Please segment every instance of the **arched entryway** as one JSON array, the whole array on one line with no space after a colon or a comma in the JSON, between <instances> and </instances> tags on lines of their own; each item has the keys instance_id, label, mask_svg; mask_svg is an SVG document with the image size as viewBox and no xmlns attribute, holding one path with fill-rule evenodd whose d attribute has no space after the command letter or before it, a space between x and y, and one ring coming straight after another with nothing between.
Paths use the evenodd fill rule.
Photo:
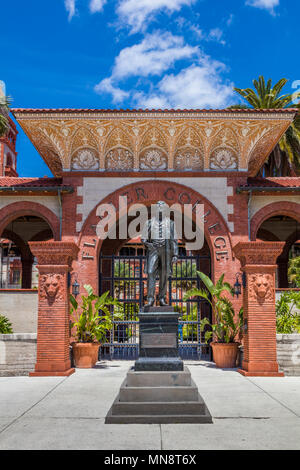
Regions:
<instances>
[{"instance_id":1,"label":"arched entryway","mask_svg":"<svg viewBox=\"0 0 300 470\"><path fill-rule=\"evenodd\" d=\"M300 255L300 215L299 204L281 201L283 202L269 204L256 213L251 222L251 232L252 240L271 241L281 241L285 242L284 248L277 260L276 289L284 289L296 287L290 281L288 275L288 269L290 260L295 257Z\"/></svg>"},{"instance_id":2,"label":"arched entryway","mask_svg":"<svg viewBox=\"0 0 300 470\"><path fill-rule=\"evenodd\" d=\"M146 301L147 295L147 277L144 271L145 259L145 253L140 238L126 241L117 251L113 252L109 246L109 240L104 241L99 257L99 294L109 291L122 305L121 309L117 309L117 315L114 320L114 325L107 345L101 349L102 355L111 358L127 359L137 357L138 353L138 314ZM182 312L182 316L179 322L179 351L182 358L201 359L210 359L210 351L204 339L204 333L200 331L200 321L207 316L211 321L211 311L208 302L194 298L184 302L184 295L190 288L204 288L196 271L205 272L209 277L211 273L211 260L209 247L206 242L201 250L194 252L186 250L184 240L179 241L179 255L177 263L173 265L172 276L168 279L167 299L176 311ZM158 294L158 280L156 288Z\"/></svg>"},{"instance_id":3,"label":"arched entryway","mask_svg":"<svg viewBox=\"0 0 300 470\"><path fill-rule=\"evenodd\" d=\"M25 202L10 204L0 211L0 289L29 289L38 287L38 274L35 268L36 261L30 250L28 242L33 241L45 241L54 239L57 235L57 224L56 217L51 211L37 203L32 203Z\"/></svg>"},{"instance_id":4,"label":"arched entryway","mask_svg":"<svg viewBox=\"0 0 300 470\"><path fill-rule=\"evenodd\" d=\"M100 204L113 204L117 211L116 218L118 224L120 219L119 202L119 196L126 195L128 200L128 206L137 203L144 203L148 208L159 200L163 200L170 205L177 203L182 204L204 204L204 222L205 242L204 246L200 252L185 253L185 240L182 240L182 247L181 258L169 284L169 296L174 307L182 310L185 317L182 323L182 353L185 357L204 358L209 358L209 348L205 345L203 334L200 334L200 319L210 314L208 306L203 302L186 305L182 299L186 287L200 286L200 281L196 271L200 270L205 272L215 280L224 272L229 282L235 283L235 275L239 268L232 256L231 245L231 237L226 223L221 215L207 199L189 188L179 184L154 180L127 186L112 194L99 203L89 215L83 226L80 238L80 253L78 262L74 264L74 270L81 287L86 283L92 284L95 291L103 292L108 290L115 295L123 296L123 304L131 305L127 309L127 321L131 323L129 334L126 324L121 328L121 322L117 322L118 329L113 339L125 356L127 347L128 354L134 354L136 331L134 325L136 312L140 308L146 293L145 286L146 279L143 273L143 255L141 246L136 246L133 254L132 240L108 239L99 241L95 235L95 228L100 220L96 213ZM189 270L192 276L186 275ZM129 293L131 298L125 298Z\"/></svg>"}]
</instances>

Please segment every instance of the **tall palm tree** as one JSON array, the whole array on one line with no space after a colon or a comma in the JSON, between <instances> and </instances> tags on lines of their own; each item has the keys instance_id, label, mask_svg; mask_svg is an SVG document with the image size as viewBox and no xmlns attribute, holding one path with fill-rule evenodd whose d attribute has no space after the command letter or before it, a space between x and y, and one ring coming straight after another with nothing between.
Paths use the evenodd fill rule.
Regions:
<instances>
[{"instance_id":1,"label":"tall palm tree","mask_svg":"<svg viewBox=\"0 0 300 470\"><path fill-rule=\"evenodd\" d=\"M0 94L0 137L1 137L5 134L8 129L8 117L10 101L9 97Z\"/></svg>"},{"instance_id":2,"label":"tall palm tree","mask_svg":"<svg viewBox=\"0 0 300 470\"><path fill-rule=\"evenodd\" d=\"M300 98L300 93L292 94L286 94L280 95L288 80L284 78L280 80L272 87L272 81L270 78L266 84L264 77L260 76L258 80L253 80L254 90L250 88L242 89L234 87L234 90L246 100L250 106L240 105L231 106L232 109L244 109L248 107L259 109L278 109L294 107L300 109L300 105L293 105L294 98ZM298 112L294 120L269 157L267 165L273 169L272 173L278 173L284 162L284 156L286 156L290 167L299 172L300 168L300 116ZM273 174L269 176L277 176Z\"/></svg>"}]
</instances>

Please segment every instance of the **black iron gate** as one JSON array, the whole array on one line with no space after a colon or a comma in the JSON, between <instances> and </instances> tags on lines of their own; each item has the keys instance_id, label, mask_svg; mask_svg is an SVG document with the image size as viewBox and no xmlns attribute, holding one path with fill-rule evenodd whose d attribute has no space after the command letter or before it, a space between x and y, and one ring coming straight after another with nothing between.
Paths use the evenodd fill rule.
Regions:
<instances>
[{"instance_id":1,"label":"black iron gate","mask_svg":"<svg viewBox=\"0 0 300 470\"><path fill-rule=\"evenodd\" d=\"M113 327L107 342L100 350L101 357L113 359L134 359L138 357L138 348L139 328L138 313L146 301L147 287L147 278L144 271L145 256L122 255L100 255L99 267L99 294L108 291L121 302L122 307L113 309ZM201 270L210 276L210 256L195 255L193 256L180 256L177 263L173 265L173 273L169 280L168 288L172 306L182 314L179 324L179 350L181 358L210 360L209 346L204 342L204 335L200 330L200 321L205 317L211 318L211 311L209 303L204 299L199 298L183 301L183 297L186 291L195 287L203 287L200 279L197 275L197 271Z\"/></svg>"}]
</instances>

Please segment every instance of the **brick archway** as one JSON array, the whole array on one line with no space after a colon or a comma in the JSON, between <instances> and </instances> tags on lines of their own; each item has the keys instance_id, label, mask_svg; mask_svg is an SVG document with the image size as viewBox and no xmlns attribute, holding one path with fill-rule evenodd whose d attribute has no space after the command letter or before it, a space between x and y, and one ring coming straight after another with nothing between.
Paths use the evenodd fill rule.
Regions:
<instances>
[{"instance_id":1,"label":"brick archway","mask_svg":"<svg viewBox=\"0 0 300 470\"><path fill-rule=\"evenodd\" d=\"M59 235L60 231L59 226L59 219L51 210L39 203L26 201L11 203L0 210L0 236L8 224L17 218L24 215L30 215L42 218L46 221L51 229L53 234L54 240L59 240Z\"/></svg>"},{"instance_id":2,"label":"brick archway","mask_svg":"<svg viewBox=\"0 0 300 470\"><path fill-rule=\"evenodd\" d=\"M300 205L296 203L292 202L284 201L280 201L282 202L277 202L271 203L267 205L261 209L252 217L251 222L251 240L255 242L257 235L258 231L261 226L266 220L270 218L278 215L282 215L290 217L300 222Z\"/></svg>"},{"instance_id":3,"label":"brick archway","mask_svg":"<svg viewBox=\"0 0 300 470\"><path fill-rule=\"evenodd\" d=\"M33 256L31 252L28 244L24 242L24 241L20 236L8 229L4 229L2 233L2 237L7 238L14 242L17 247L19 248L21 257L22 269L22 289L27 289L31 288L31 280L32 272Z\"/></svg>"},{"instance_id":4,"label":"brick archway","mask_svg":"<svg viewBox=\"0 0 300 470\"><path fill-rule=\"evenodd\" d=\"M186 186L176 183L160 180L151 180L135 183L125 186L114 192L98 203L90 213L83 226L79 237L80 255L75 267L82 277L91 280L91 284L97 289L97 265L100 252L102 245L102 240L97 239L95 231L95 227L99 221L99 217L96 216L97 207L101 204L112 204L116 207L117 213L117 221L119 216L118 208L119 204L119 196L127 196L128 200L128 207L137 203L143 203L148 206L155 203L159 200L163 200L170 205L175 203L184 204L204 204L204 210L205 218L204 231L205 238L209 246L212 264L212 273L215 279L225 271L230 277L230 282L234 279L233 275L238 269L233 260L231 235L223 217L211 202L197 192Z\"/></svg>"}]
</instances>

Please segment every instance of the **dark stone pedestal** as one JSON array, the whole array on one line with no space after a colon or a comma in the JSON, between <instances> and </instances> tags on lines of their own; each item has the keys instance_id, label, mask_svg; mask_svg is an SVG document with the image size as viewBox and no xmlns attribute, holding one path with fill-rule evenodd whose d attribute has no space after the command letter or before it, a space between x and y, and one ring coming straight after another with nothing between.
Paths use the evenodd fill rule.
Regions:
<instances>
[{"instance_id":1,"label":"dark stone pedestal","mask_svg":"<svg viewBox=\"0 0 300 470\"><path fill-rule=\"evenodd\" d=\"M169 306L163 307L145 307L143 312L139 314L140 343L139 354L139 358L135 363L135 371L183 371L183 362L180 358L178 352L178 319L180 314L175 312L173 308Z\"/></svg>"},{"instance_id":2,"label":"dark stone pedestal","mask_svg":"<svg viewBox=\"0 0 300 470\"><path fill-rule=\"evenodd\" d=\"M156 424L169 423L212 423L212 418L206 405L191 377L190 371L184 365L178 354L178 315L171 306L165 307L154 307L146 308L140 315L140 357L135 363L135 367L129 371L126 378L121 386L120 391L106 417L105 423L109 424L142 423Z\"/></svg>"}]
</instances>

